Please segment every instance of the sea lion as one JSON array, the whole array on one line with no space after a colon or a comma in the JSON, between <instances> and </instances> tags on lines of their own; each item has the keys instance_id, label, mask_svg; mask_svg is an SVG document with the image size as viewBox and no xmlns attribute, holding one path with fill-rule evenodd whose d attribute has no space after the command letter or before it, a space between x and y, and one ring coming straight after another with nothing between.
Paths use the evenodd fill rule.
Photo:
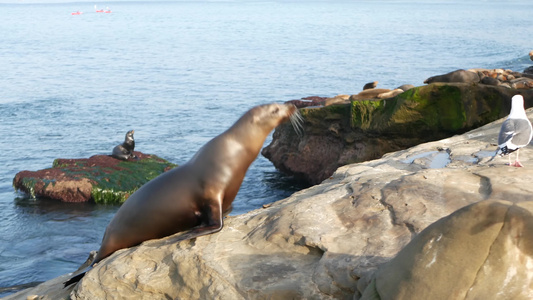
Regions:
<instances>
[{"instance_id":1,"label":"sea lion","mask_svg":"<svg viewBox=\"0 0 533 300\"><path fill-rule=\"evenodd\" d=\"M355 95L351 95L349 99L350 101L361 100L370 99L374 99L378 98L378 95L385 93L387 93L391 91L390 89L366 89L368 90L364 90L359 93Z\"/></svg>"},{"instance_id":2,"label":"sea lion","mask_svg":"<svg viewBox=\"0 0 533 300\"><path fill-rule=\"evenodd\" d=\"M174 241L185 240L220 231L223 226L223 214L229 211L249 166L256 158L270 132L281 123L290 119L296 130L301 124L301 118L295 106L291 104L268 104L254 107L247 112L230 128L204 145L188 162L157 177L144 185L127 199L117 212L107 227L99 251L91 265L63 284L67 286L80 280L90 268L119 249L135 246L147 240L160 238L180 233Z\"/></svg>"},{"instance_id":3,"label":"sea lion","mask_svg":"<svg viewBox=\"0 0 533 300\"><path fill-rule=\"evenodd\" d=\"M124 142L120 145L115 146L112 152L111 156L118 159L123 160L127 160L131 158L136 158L136 157L133 152L133 151L135 147L135 143L133 135L135 130L131 130L126 133Z\"/></svg>"},{"instance_id":4,"label":"sea lion","mask_svg":"<svg viewBox=\"0 0 533 300\"><path fill-rule=\"evenodd\" d=\"M524 78L520 78L512 80L509 82L512 88L517 89L528 89L533 88L533 79L531 79L523 77Z\"/></svg>"},{"instance_id":5,"label":"sea lion","mask_svg":"<svg viewBox=\"0 0 533 300\"><path fill-rule=\"evenodd\" d=\"M363 90L372 89L376 87L377 87L378 81L374 81L374 82L367 83L363 86Z\"/></svg>"},{"instance_id":6,"label":"sea lion","mask_svg":"<svg viewBox=\"0 0 533 300\"><path fill-rule=\"evenodd\" d=\"M475 72L463 70L464 69L458 69L460 70L453 71L446 74L430 77L423 82L427 84L438 82L447 83L451 83L455 82L460 83L476 83L480 81L479 75Z\"/></svg>"},{"instance_id":7,"label":"sea lion","mask_svg":"<svg viewBox=\"0 0 533 300\"><path fill-rule=\"evenodd\" d=\"M377 95L377 98L382 99L386 99L394 97L399 94L403 93L404 91L404 90L397 88L398 89L391 90L387 92L381 93Z\"/></svg>"},{"instance_id":8,"label":"sea lion","mask_svg":"<svg viewBox=\"0 0 533 300\"><path fill-rule=\"evenodd\" d=\"M523 70L523 73L531 75L532 73L533 75L533 66L531 66L527 67L527 68Z\"/></svg>"}]
</instances>

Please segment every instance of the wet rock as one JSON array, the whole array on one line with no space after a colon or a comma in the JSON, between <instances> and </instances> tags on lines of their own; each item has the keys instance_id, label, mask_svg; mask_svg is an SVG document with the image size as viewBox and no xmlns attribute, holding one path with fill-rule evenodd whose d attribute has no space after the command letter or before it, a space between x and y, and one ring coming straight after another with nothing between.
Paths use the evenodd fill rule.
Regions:
<instances>
[{"instance_id":1,"label":"wet rock","mask_svg":"<svg viewBox=\"0 0 533 300\"><path fill-rule=\"evenodd\" d=\"M82 202L93 201L99 203L121 203L142 185L162 173L176 166L176 165L154 155L144 154L140 152L134 152L138 159L131 159L127 161L119 160L107 155L96 155L86 159L56 159L51 168L35 171L20 171L13 180L13 187L34 197L41 197L55 199L66 202Z\"/></svg>"},{"instance_id":2,"label":"wet rock","mask_svg":"<svg viewBox=\"0 0 533 300\"><path fill-rule=\"evenodd\" d=\"M366 89L362 91L357 94L351 95L349 99L351 101L361 100L368 99L382 99L390 97L388 96L392 97L392 90L388 89L382 89ZM400 93L404 91L398 89Z\"/></svg>"},{"instance_id":3,"label":"wet rock","mask_svg":"<svg viewBox=\"0 0 533 300\"><path fill-rule=\"evenodd\" d=\"M501 84L501 81L495 78L493 78L488 76L481 78L481 83L483 84L497 86Z\"/></svg>"}]
</instances>

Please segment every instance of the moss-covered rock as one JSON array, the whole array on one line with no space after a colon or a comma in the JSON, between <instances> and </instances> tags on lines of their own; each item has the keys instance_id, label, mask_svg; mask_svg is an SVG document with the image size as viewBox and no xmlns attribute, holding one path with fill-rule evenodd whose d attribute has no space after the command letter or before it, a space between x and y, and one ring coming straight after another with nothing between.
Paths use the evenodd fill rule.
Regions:
<instances>
[{"instance_id":1,"label":"moss-covered rock","mask_svg":"<svg viewBox=\"0 0 533 300\"><path fill-rule=\"evenodd\" d=\"M283 124L276 129L273 136L273 142L261 152L280 170L312 184L316 184L327 178L339 167L346 164L376 159L387 153L405 149L422 143L441 139L468 131L506 116L510 112L511 97L516 94L524 95L526 108L533 106L533 90L519 90L473 83L436 83L413 88L392 98L386 99L369 99L353 101L349 104L299 109L305 121L304 127L305 135L299 138L289 124Z\"/></svg>"},{"instance_id":2,"label":"moss-covered rock","mask_svg":"<svg viewBox=\"0 0 533 300\"><path fill-rule=\"evenodd\" d=\"M17 173L13 181L14 188L27 193L34 197L43 197L57 199L66 202L80 202L93 201L97 203L122 203L134 192L144 184L162 173L177 166L157 156L134 152L138 159L125 161L118 160L107 155L96 155L86 159L55 159L52 168L35 171L24 171Z\"/></svg>"},{"instance_id":3,"label":"moss-covered rock","mask_svg":"<svg viewBox=\"0 0 533 300\"><path fill-rule=\"evenodd\" d=\"M351 125L354 130L372 131L384 134L441 133L450 133L454 134L472 129L506 116L510 110L510 98L519 92L515 90L501 87L497 87L478 84L445 83L437 83L411 89L390 99L356 101L352 102ZM533 92L529 91L519 91L531 96Z\"/></svg>"}]
</instances>

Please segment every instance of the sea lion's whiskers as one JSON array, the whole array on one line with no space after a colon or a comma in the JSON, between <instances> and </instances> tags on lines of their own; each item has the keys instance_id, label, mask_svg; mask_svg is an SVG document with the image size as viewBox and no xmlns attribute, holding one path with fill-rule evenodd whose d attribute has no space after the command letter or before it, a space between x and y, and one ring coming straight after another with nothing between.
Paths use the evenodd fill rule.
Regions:
<instances>
[{"instance_id":1,"label":"sea lion's whiskers","mask_svg":"<svg viewBox=\"0 0 533 300\"><path fill-rule=\"evenodd\" d=\"M304 131L303 128L304 119L303 118L297 109L290 117L290 121L295 131L299 137L303 136Z\"/></svg>"}]
</instances>

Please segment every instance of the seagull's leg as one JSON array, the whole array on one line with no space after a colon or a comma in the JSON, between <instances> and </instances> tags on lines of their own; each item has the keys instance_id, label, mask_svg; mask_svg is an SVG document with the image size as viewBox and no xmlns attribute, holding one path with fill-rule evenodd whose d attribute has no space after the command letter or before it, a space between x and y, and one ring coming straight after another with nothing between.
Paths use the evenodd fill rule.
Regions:
<instances>
[{"instance_id":1,"label":"seagull's leg","mask_svg":"<svg viewBox=\"0 0 533 300\"><path fill-rule=\"evenodd\" d=\"M508 165L511 166L512 165L511 162L511 155L513 154L508 154L508 158L509 162Z\"/></svg>"},{"instance_id":2,"label":"seagull's leg","mask_svg":"<svg viewBox=\"0 0 533 300\"><path fill-rule=\"evenodd\" d=\"M516 153L516 157L515 161L512 166L517 167L522 167L524 166L520 163L519 158L519 150L517 150Z\"/></svg>"}]
</instances>

